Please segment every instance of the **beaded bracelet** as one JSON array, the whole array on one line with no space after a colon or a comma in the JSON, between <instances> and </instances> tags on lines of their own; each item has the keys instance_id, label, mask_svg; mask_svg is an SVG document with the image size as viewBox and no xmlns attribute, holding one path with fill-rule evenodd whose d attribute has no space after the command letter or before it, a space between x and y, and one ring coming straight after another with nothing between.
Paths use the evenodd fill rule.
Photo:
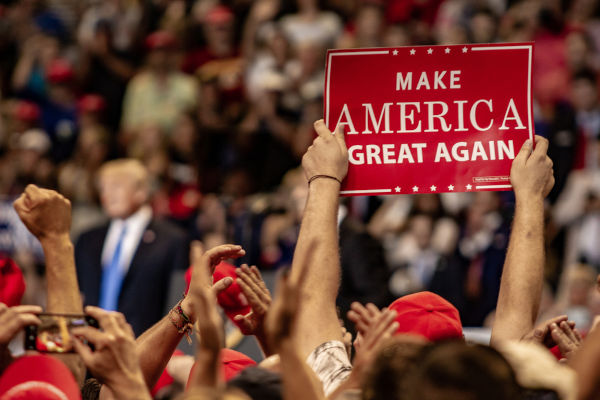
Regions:
<instances>
[{"instance_id":1,"label":"beaded bracelet","mask_svg":"<svg viewBox=\"0 0 600 400\"><path fill-rule=\"evenodd\" d=\"M191 333L193 330L193 325L190 318L186 315L181 306L183 299L178 302L176 306L171 309L168 315L171 322L176 329L177 329L178 333L185 333L188 344L192 344ZM179 318L174 317L173 314L176 314Z\"/></svg>"}]
</instances>

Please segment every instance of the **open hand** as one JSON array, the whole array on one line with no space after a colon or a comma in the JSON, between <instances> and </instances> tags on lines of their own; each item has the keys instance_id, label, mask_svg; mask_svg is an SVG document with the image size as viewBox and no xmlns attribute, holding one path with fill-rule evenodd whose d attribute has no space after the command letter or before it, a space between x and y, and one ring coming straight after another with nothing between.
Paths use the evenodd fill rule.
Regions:
<instances>
[{"instance_id":1,"label":"open hand","mask_svg":"<svg viewBox=\"0 0 600 400\"><path fill-rule=\"evenodd\" d=\"M271 298L270 293L265 284L259 271L255 266L250 267L243 265L236 270L238 277L236 281L240 287L252 310L246 315L237 315L234 319L239 325L241 330L244 335L255 335L264 333L263 323L268 310L271 304Z\"/></svg>"}]
</instances>

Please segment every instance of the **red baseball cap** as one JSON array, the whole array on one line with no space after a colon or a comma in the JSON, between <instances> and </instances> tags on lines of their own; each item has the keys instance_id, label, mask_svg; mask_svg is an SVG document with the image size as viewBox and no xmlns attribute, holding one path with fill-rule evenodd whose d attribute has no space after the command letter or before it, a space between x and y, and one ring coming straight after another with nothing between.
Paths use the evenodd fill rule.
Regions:
<instances>
[{"instance_id":1,"label":"red baseball cap","mask_svg":"<svg viewBox=\"0 0 600 400\"><path fill-rule=\"evenodd\" d=\"M235 350L223 348L220 354L221 358L222 374L226 382L232 379L236 376L243 370L249 367L256 366L256 362L244 354ZM190 372L190 377L192 376L197 364L195 362ZM189 387L190 382L189 377L187 385Z\"/></svg>"},{"instance_id":2,"label":"red baseball cap","mask_svg":"<svg viewBox=\"0 0 600 400\"><path fill-rule=\"evenodd\" d=\"M415 334L423 337L430 341L437 341L447 339L463 339L462 326L458 310L450 303L438 295L431 292L424 291L401 297L391 303L388 308L397 312L396 321L400 324L395 334Z\"/></svg>"},{"instance_id":3,"label":"red baseball cap","mask_svg":"<svg viewBox=\"0 0 600 400\"><path fill-rule=\"evenodd\" d=\"M86 94L79 99L78 103L78 107L80 111L85 112L100 112L104 110L106 106L106 102L102 96L95 94Z\"/></svg>"},{"instance_id":4,"label":"red baseball cap","mask_svg":"<svg viewBox=\"0 0 600 400\"><path fill-rule=\"evenodd\" d=\"M73 69L68 61L61 59L55 59L50 65L47 70L46 75L47 79L52 83L60 84L61 83L68 83L73 79L74 75Z\"/></svg>"},{"instance_id":5,"label":"red baseball cap","mask_svg":"<svg viewBox=\"0 0 600 400\"><path fill-rule=\"evenodd\" d=\"M145 45L148 50L169 49L174 49L177 45L177 40L175 36L171 32L167 31L155 31L147 36L145 40Z\"/></svg>"},{"instance_id":6,"label":"red baseball cap","mask_svg":"<svg viewBox=\"0 0 600 400\"><path fill-rule=\"evenodd\" d=\"M34 122L38 120L40 116L40 108L34 103L27 101L19 101L16 105L14 111L14 115L18 120L30 122Z\"/></svg>"},{"instance_id":7,"label":"red baseball cap","mask_svg":"<svg viewBox=\"0 0 600 400\"><path fill-rule=\"evenodd\" d=\"M5 400L81 400L80 388L69 369L60 361L48 355L33 355L22 357L13 362L4 372L0 378L0 399Z\"/></svg>"},{"instance_id":8,"label":"red baseball cap","mask_svg":"<svg viewBox=\"0 0 600 400\"><path fill-rule=\"evenodd\" d=\"M217 282L227 277L231 277L233 279L233 283L228 288L217 295L217 302L231 321L238 325L238 322L234 320L235 316L240 315L245 315L249 313L251 309L244 297L240 287L236 281L236 267L225 262L221 262L216 267L213 274L213 282ZM187 284L186 293L191 281L192 267L187 270L185 277Z\"/></svg>"},{"instance_id":9,"label":"red baseball cap","mask_svg":"<svg viewBox=\"0 0 600 400\"><path fill-rule=\"evenodd\" d=\"M11 258L3 257L0 260L0 302L5 304L10 307L19 305L26 288L22 272L18 265Z\"/></svg>"}]
</instances>

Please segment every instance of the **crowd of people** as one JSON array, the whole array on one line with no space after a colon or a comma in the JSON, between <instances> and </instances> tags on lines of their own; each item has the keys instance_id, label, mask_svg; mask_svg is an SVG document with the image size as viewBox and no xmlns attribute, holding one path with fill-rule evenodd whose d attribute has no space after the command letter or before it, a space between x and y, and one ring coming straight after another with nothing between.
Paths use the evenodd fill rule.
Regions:
<instances>
[{"instance_id":1,"label":"crowd of people","mask_svg":"<svg viewBox=\"0 0 600 400\"><path fill-rule=\"evenodd\" d=\"M14 0L0 2L0 303L0 362L4 370L0 393L8 392L32 366L71 373L75 380L60 390L87 398L169 398L187 384L186 398L427 398L513 398L554 394L560 398L594 398L600 330L594 329L594 317L600 314L600 246L596 245L600 226L600 4L592 0L123 0ZM318 120L322 117L325 51L334 48L534 41L533 96L536 147L528 143L512 164L513 191L339 198L339 183L346 174L347 162L342 131L332 136ZM39 305L54 313L85 313L97 319L102 330L91 327L75 329L77 354L62 354L55 359L22 357L15 361L5 345L26 325L38 324ZM255 336L265 357L258 368L255 361L224 346L222 322L242 335ZM490 328L492 347L465 345L462 326ZM177 305L169 304L173 278L188 268L188 293ZM194 357L175 357L180 340L200 333ZM274 298L260 272L282 275ZM555 349L551 359L532 342ZM537 359L542 375L526 368Z\"/></svg>"}]
</instances>

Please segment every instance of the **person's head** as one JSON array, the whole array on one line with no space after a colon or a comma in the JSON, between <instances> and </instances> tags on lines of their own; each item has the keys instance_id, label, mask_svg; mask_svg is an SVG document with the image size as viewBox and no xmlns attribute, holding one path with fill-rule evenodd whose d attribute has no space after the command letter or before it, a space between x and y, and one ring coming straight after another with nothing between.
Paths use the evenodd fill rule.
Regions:
<instances>
[{"instance_id":1,"label":"person's head","mask_svg":"<svg viewBox=\"0 0 600 400\"><path fill-rule=\"evenodd\" d=\"M74 101L74 94L73 87L75 76L74 70L69 62L63 59L56 59L50 63L46 72L46 77L49 84L49 97L52 102L64 105L71 105Z\"/></svg>"},{"instance_id":2,"label":"person's head","mask_svg":"<svg viewBox=\"0 0 600 400\"><path fill-rule=\"evenodd\" d=\"M488 9L482 9L473 14L469 22L469 29L472 42L477 43L491 43L495 41L497 29L497 22L496 17L492 11Z\"/></svg>"},{"instance_id":3,"label":"person's head","mask_svg":"<svg viewBox=\"0 0 600 400\"><path fill-rule=\"evenodd\" d=\"M168 31L156 31L147 36L145 40L145 46L148 51L147 58L147 64L150 69L156 73L166 73L173 69L176 61L177 38L173 34Z\"/></svg>"},{"instance_id":4,"label":"person's head","mask_svg":"<svg viewBox=\"0 0 600 400\"><path fill-rule=\"evenodd\" d=\"M72 374L68 368L59 360L46 355L30 355L19 358L15 361L5 370L0 378L0 397L4 400L32 399L55 400L77 400L81 399L79 387Z\"/></svg>"},{"instance_id":5,"label":"person's head","mask_svg":"<svg viewBox=\"0 0 600 400\"><path fill-rule=\"evenodd\" d=\"M280 375L259 367L251 367L245 369L234 378L227 383L227 390L237 389L242 392L254 400L279 400L283 399L282 390L282 380Z\"/></svg>"},{"instance_id":6,"label":"person's head","mask_svg":"<svg viewBox=\"0 0 600 400\"><path fill-rule=\"evenodd\" d=\"M367 374L362 388L364 400L392 400L401 398L402 388L402 379L420 360L419 356L423 348L429 345L425 340L417 336L411 335L398 335L383 343Z\"/></svg>"},{"instance_id":7,"label":"person's head","mask_svg":"<svg viewBox=\"0 0 600 400\"><path fill-rule=\"evenodd\" d=\"M424 399L433 400L506 400L518 398L520 391L513 369L503 356L496 350L486 346L478 345L469 345L462 342L441 342L425 348L418 356L418 361L415 367L409 370L402 382L403 399L410 400Z\"/></svg>"},{"instance_id":8,"label":"person's head","mask_svg":"<svg viewBox=\"0 0 600 400\"><path fill-rule=\"evenodd\" d=\"M580 71L573 76L572 91L572 101L576 110L581 111L590 111L598 106L598 95L597 78L594 72L586 69Z\"/></svg>"},{"instance_id":9,"label":"person's head","mask_svg":"<svg viewBox=\"0 0 600 400\"><path fill-rule=\"evenodd\" d=\"M133 159L119 159L105 163L100 169L98 173L98 185L102 206L106 214L111 218L126 218L133 214L143 205L149 200L149 184L148 172L144 166L140 161Z\"/></svg>"},{"instance_id":10,"label":"person's head","mask_svg":"<svg viewBox=\"0 0 600 400\"><path fill-rule=\"evenodd\" d=\"M231 54L234 36L234 14L229 8L223 5L216 5L206 12L203 22L204 32L207 44L213 54L219 57L231 56Z\"/></svg>"}]
</instances>

